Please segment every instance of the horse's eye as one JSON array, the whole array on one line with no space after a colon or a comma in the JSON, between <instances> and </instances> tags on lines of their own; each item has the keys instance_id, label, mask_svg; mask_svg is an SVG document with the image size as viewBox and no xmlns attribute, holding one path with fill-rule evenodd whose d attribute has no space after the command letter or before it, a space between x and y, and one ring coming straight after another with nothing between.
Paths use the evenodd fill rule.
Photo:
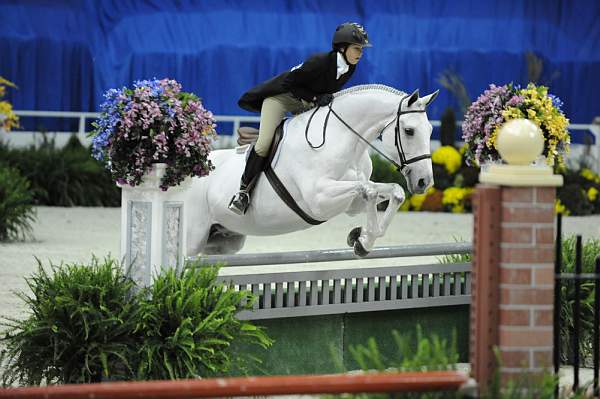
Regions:
<instances>
[{"instance_id":1,"label":"horse's eye","mask_svg":"<svg viewBox=\"0 0 600 399\"><path fill-rule=\"evenodd\" d=\"M409 136L414 136L414 129L410 128L405 128L404 131L405 129L405 134Z\"/></svg>"}]
</instances>

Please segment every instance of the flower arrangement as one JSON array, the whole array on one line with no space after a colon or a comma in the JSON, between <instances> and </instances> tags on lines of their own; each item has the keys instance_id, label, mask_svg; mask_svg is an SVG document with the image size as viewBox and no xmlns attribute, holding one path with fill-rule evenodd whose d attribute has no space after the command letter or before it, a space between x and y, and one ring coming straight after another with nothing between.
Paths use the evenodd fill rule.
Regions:
<instances>
[{"instance_id":1,"label":"flower arrangement","mask_svg":"<svg viewBox=\"0 0 600 399\"><path fill-rule=\"evenodd\" d=\"M9 131L13 129L19 127L19 119L17 115L13 112L12 105L7 101L0 101L0 130ZM15 84L8 80L0 76L0 99L3 98L6 92L6 87L18 88Z\"/></svg>"},{"instance_id":2,"label":"flower arrangement","mask_svg":"<svg viewBox=\"0 0 600 399\"><path fill-rule=\"evenodd\" d=\"M600 213L600 176L589 168L584 165L577 170L567 168L562 173L564 177L564 185L557 190L557 199L555 205L556 212L566 215L580 216L583 215L596 214Z\"/></svg>"},{"instance_id":3,"label":"flower arrangement","mask_svg":"<svg viewBox=\"0 0 600 399\"><path fill-rule=\"evenodd\" d=\"M546 162L551 166L564 164L563 155L569 150L570 136L567 127L569 122L563 113L562 108L563 102L557 97L548 93L548 88L530 83L525 89L512 84L500 86L491 85L468 109L462 126L464 140L468 146L467 157L469 161L478 165L491 161L496 161L501 158L495 147L496 138L499 129L503 123L509 120L523 118L529 119L542 129L545 141L543 154L546 158Z\"/></svg>"},{"instance_id":4,"label":"flower arrangement","mask_svg":"<svg viewBox=\"0 0 600 399\"><path fill-rule=\"evenodd\" d=\"M100 117L93 125L95 129L92 133L92 153L96 159L104 161L112 176L119 184L138 185L142 182L143 175L149 171L153 163L163 162L167 164L164 175L161 179L160 187L163 191L182 182L187 176L206 176L214 167L208 157L211 149L210 145L216 134L216 124L212 113L204 108L200 99L192 93L181 92L181 85L174 80L164 79L160 80L154 79L134 82L133 88L109 89L104 96L106 100L101 106L102 113Z\"/></svg>"}]
</instances>

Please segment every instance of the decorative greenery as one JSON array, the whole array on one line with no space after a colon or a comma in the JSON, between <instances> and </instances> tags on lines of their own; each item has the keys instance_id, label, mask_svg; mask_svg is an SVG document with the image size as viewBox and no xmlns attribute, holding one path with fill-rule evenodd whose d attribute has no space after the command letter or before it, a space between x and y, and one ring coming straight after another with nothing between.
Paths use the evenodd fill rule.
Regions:
<instances>
[{"instance_id":1,"label":"decorative greenery","mask_svg":"<svg viewBox=\"0 0 600 399\"><path fill-rule=\"evenodd\" d=\"M8 329L0 341L7 349L2 355L3 385L9 385L16 382L25 385L98 382L103 376L118 379L130 378L132 374L131 363L136 347L132 333L135 327L137 308L132 289L134 282L124 275L117 261L108 257L101 261L94 257L90 264L50 264L51 274L47 273L38 259L38 272L26 280L32 295L18 294L28 308L29 316L23 320L9 319L2 324Z\"/></svg>"},{"instance_id":2,"label":"decorative greenery","mask_svg":"<svg viewBox=\"0 0 600 399\"><path fill-rule=\"evenodd\" d=\"M580 345L579 349L581 354L580 359L584 365L590 366L592 357L593 325L594 311L593 307L594 295L594 281L581 281L581 315ZM574 324L573 306L575 299L575 290L573 281L563 282L561 288L561 352L563 357L562 362L572 363L574 349L572 339L575 333ZM592 238L582 243L582 273L595 273L595 259L600 256L600 239ZM562 241L562 273L575 273L576 237L571 235Z\"/></svg>"},{"instance_id":3,"label":"decorative greenery","mask_svg":"<svg viewBox=\"0 0 600 399\"><path fill-rule=\"evenodd\" d=\"M370 338L366 345L359 345L350 349L353 356L364 372L375 371L383 372L410 371L456 370L458 355L456 351L456 335L454 331L451 343L434 336L424 337L420 326L417 325L416 342L406 335L401 335L396 331L392 332L398 348L398 353L390 357L380 352L374 339ZM517 379L502 383L498 367L487 390L480 393L479 397L487 399L555 399L555 389L559 382L557 377L549 371L537 375L527 374ZM392 394L394 398L420 399L441 398L464 398L461 392L437 392L425 393L405 392ZM558 398L586 399L591 397L586 391L588 387L583 387L574 392L562 389ZM347 394L339 396L345 398L368 399L384 399L389 398L390 394L364 394L352 395ZM499 353L496 348L497 365L501 364ZM334 398L329 395L325 398Z\"/></svg>"},{"instance_id":4,"label":"decorative greenery","mask_svg":"<svg viewBox=\"0 0 600 399\"><path fill-rule=\"evenodd\" d=\"M28 308L29 314L24 320L7 319L1 324L6 328L0 340L4 349L0 356L1 381L5 386L17 383L27 385L96 382L104 380L157 379L215 376L226 372L232 364L258 360L229 351L230 345L235 339L266 347L272 342L262 329L248 322L236 319L235 314L242 309L250 309L256 297L247 291L237 292L225 284L216 282L218 267L188 264L180 274L171 269L162 271L151 288L140 288L124 273L119 262L107 256L103 261L93 258L90 264L50 264L51 273L46 272L38 260L39 269L27 282L32 295L18 294Z\"/></svg>"},{"instance_id":5,"label":"decorative greenery","mask_svg":"<svg viewBox=\"0 0 600 399\"><path fill-rule=\"evenodd\" d=\"M456 334L454 330L451 343L433 334L429 336L424 336L421 326L417 324L416 333L414 337L409 334L402 335L395 330L391 331L397 348L397 353L386 355L380 351L374 338L370 337L365 345L349 346L350 352L363 371L377 371L381 372L390 371L422 371L455 370L459 357L456 346ZM393 397L412 398L449 398L460 397L454 392L436 392L434 393L407 393ZM350 395L346 394L339 397L346 398L369 399L389 398L388 394L368 394ZM341 363L338 367L342 367Z\"/></svg>"},{"instance_id":6,"label":"decorative greenery","mask_svg":"<svg viewBox=\"0 0 600 399\"><path fill-rule=\"evenodd\" d=\"M499 369L502 363L498 349L494 347L497 367L489 386L485 392L481 392L479 397L486 399L529 399L533 398L538 399L590 399L592 396L587 391L590 385L581 387L577 391L573 392L569 388L560 390L558 395L555 395L556 388L559 386L559 379L555 374L548 370L542 372L538 374L529 373L520 375L516 378L502 384Z\"/></svg>"},{"instance_id":7,"label":"decorative greenery","mask_svg":"<svg viewBox=\"0 0 600 399\"><path fill-rule=\"evenodd\" d=\"M30 188L36 205L63 206L119 206L121 201L120 190L112 180L110 174L100 162L90 157L89 149L82 145L76 135L72 135L66 145L62 148L57 148L54 139L49 139L44 135L41 143L37 146L31 146L27 148L10 148L5 144L0 143L0 158L9 165L19 170L22 175L30 181Z\"/></svg>"},{"instance_id":8,"label":"decorative greenery","mask_svg":"<svg viewBox=\"0 0 600 399\"><path fill-rule=\"evenodd\" d=\"M160 188L165 190L180 183L188 176L205 176L214 168L208 157L211 142L216 134L215 129L216 125L212 113L204 108L200 99L192 93L181 92L181 85L173 79L135 81L132 88L110 89L105 94L106 101L101 105L102 113L98 121L94 122L93 141L93 154L96 159L104 161L112 176L118 183L133 186L141 184L143 175L149 171L153 163L160 162L168 163L165 174L161 179Z\"/></svg>"},{"instance_id":9,"label":"decorative greenery","mask_svg":"<svg viewBox=\"0 0 600 399\"><path fill-rule=\"evenodd\" d=\"M509 120L523 118L529 119L542 129L545 141L543 153L549 165L564 165L564 154L569 151L570 137L567 127L569 122L562 111L562 101L557 97L548 93L548 88L531 83L524 89L512 84L500 86L491 85L468 109L463 124L463 138L468 146L467 156L469 161L479 165L486 162L500 160L500 156L495 146L497 134L503 123Z\"/></svg>"},{"instance_id":10,"label":"decorative greenery","mask_svg":"<svg viewBox=\"0 0 600 399\"><path fill-rule=\"evenodd\" d=\"M235 361L238 368L241 362L247 361L243 357L230 351L230 346L233 341L246 341L266 348L272 344L271 339L265 334L263 329L248 322L236 319L236 315L239 310L252 308L252 304L256 298L248 291L234 291L231 286L217 282L218 267L201 266L197 264L189 264L180 274L172 269L163 272L150 288L146 299L141 299L141 316L137 331L140 337L140 361L138 371L138 379L169 379L188 378L213 375L221 375L229 371Z\"/></svg>"},{"instance_id":11,"label":"decorative greenery","mask_svg":"<svg viewBox=\"0 0 600 399\"><path fill-rule=\"evenodd\" d=\"M29 182L23 177L19 173L16 169L0 164L0 241L4 241L18 239L24 239L31 235L32 229L31 225L35 220L35 211L33 207L33 198L29 188Z\"/></svg>"},{"instance_id":12,"label":"decorative greenery","mask_svg":"<svg viewBox=\"0 0 600 399\"><path fill-rule=\"evenodd\" d=\"M2 100L4 101L0 101L0 130L9 131L15 128L19 128L19 119L13 111L12 106L8 101ZM15 84L8 80L0 76L0 99L4 97L6 93L6 87L17 88Z\"/></svg>"}]
</instances>

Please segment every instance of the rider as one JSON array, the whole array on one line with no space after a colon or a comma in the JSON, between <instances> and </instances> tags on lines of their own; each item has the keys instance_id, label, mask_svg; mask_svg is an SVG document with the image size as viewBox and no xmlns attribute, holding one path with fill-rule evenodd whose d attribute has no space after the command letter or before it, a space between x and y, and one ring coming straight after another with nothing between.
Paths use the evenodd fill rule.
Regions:
<instances>
[{"instance_id":1,"label":"rider","mask_svg":"<svg viewBox=\"0 0 600 399\"><path fill-rule=\"evenodd\" d=\"M362 47L371 47L367 33L363 27L356 23L346 22L337 27L332 40L332 51L325 53L318 53L311 56L303 63L251 89L240 98L238 105L245 110L261 113L258 139L250 153L242 176L239 190L230 201L229 209L240 215L245 214L250 202L250 190L262 170L272 142L276 128L287 112L297 114L315 106L327 106L333 99L333 93L339 90L351 77L362 55Z\"/></svg>"}]
</instances>

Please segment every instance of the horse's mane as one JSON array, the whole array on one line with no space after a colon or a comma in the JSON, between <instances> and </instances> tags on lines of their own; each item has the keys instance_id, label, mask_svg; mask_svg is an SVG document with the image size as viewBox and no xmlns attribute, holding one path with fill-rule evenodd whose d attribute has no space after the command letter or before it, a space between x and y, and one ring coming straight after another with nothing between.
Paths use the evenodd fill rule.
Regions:
<instances>
[{"instance_id":1,"label":"horse's mane","mask_svg":"<svg viewBox=\"0 0 600 399\"><path fill-rule=\"evenodd\" d=\"M349 94L362 91L374 90L383 91L391 93L402 96L406 96L406 93L396 89L392 87L381 84L366 84L364 85L359 85L348 88L335 93L333 97L340 97Z\"/></svg>"}]
</instances>

